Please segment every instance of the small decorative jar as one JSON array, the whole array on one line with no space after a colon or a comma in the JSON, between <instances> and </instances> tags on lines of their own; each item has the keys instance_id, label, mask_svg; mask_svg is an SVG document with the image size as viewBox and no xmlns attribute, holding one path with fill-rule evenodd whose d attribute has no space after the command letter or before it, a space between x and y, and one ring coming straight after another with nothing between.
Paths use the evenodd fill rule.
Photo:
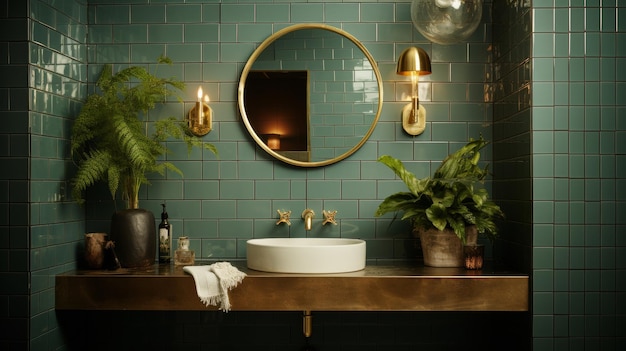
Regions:
<instances>
[{"instance_id":1,"label":"small decorative jar","mask_svg":"<svg viewBox=\"0 0 626 351\"><path fill-rule=\"evenodd\" d=\"M176 266L183 266L194 265L195 261L195 253L193 250L189 250L190 243L189 238L185 236L181 236L178 240L178 248L175 252L175 257L174 261Z\"/></svg>"},{"instance_id":2,"label":"small decorative jar","mask_svg":"<svg viewBox=\"0 0 626 351\"><path fill-rule=\"evenodd\" d=\"M465 268L469 270L480 270L483 268L484 258L484 245L477 244L479 245L465 245L464 250Z\"/></svg>"}]
</instances>

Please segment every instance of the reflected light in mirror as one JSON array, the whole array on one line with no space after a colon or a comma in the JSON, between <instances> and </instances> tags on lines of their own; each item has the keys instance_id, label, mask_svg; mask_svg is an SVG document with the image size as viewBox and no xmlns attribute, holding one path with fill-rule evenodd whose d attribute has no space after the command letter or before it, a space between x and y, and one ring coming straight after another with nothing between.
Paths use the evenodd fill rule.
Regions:
<instances>
[{"instance_id":1,"label":"reflected light in mirror","mask_svg":"<svg viewBox=\"0 0 626 351\"><path fill-rule=\"evenodd\" d=\"M267 144L270 149L275 150L280 150L280 135L278 134L271 134L267 135Z\"/></svg>"}]
</instances>

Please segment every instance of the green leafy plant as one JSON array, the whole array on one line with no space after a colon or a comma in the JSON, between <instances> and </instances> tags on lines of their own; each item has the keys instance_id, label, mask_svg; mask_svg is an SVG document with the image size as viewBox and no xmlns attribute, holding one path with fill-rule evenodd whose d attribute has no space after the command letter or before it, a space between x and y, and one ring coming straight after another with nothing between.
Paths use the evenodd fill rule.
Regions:
<instances>
[{"instance_id":1,"label":"green leafy plant","mask_svg":"<svg viewBox=\"0 0 626 351\"><path fill-rule=\"evenodd\" d=\"M409 191L396 193L385 198L376 211L375 216L381 216L389 212L402 213L401 220L411 220L415 228L422 228L426 230L434 227L442 231L447 228L452 229L462 242L466 242L466 226L476 226L477 232L493 240L498 235L495 219L503 217L503 213L498 205L489 199L488 191L483 187L479 186L488 174L488 166L481 168L478 164L480 157L480 150L489 143L482 138L475 140L471 140L463 147L445 158L432 177L419 179L412 173L407 170L401 161L385 154L377 160L389 167L406 185Z\"/></svg>"},{"instance_id":2,"label":"green leafy plant","mask_svg":"<svg viewBox=\"0 0 626 351\"><path fill-rule=\"evenodd\" d=\"M198 146L217 154L217 150L212 144L203 142L191 134L185 121L172 117L157 120L154 124L154 132L148 136L148 122L141 119L159 103L164 102L170 97L175 97L182 101L178 93L184 89L184 83L172 78L160 78L152 74L145 67L133 66L121 70L114 74L111 65L105 65L96 84L99 91L88 97L73 125L71 136L71 153L78 169L71 183L73 198L79 203L84 203L83 193L88 188L98 182L106 182L114 200L120 187L128 208L138 208L138 195L141 185L150 183L146 174L155 172L162 175L168 169L182 175L182 171L170 162L162 161L162 156L170 152L165 143L169 138L184 140L190 153L193 147ZM165 57L159 57L158 64L171 64L171 60Z\"/></svg>"}]
</instances>

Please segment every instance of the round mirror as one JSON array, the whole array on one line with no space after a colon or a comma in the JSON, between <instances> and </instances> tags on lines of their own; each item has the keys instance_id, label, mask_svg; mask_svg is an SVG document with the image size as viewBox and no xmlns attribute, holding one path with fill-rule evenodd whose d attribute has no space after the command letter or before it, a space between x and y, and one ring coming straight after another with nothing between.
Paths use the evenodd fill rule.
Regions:
<instances>
[{"instance_id":1,"label":"round mirror","mask_svg":"<svg viewBox=\"0 0 626 351\"><path fill-rule=\"evenodd\" d=\"M253 53L243 69L238 90L238 102L243 121L250 134L260 147L277 159L296 166L309 167L322 166L337 162L351 155L365 143L375 128L382 108L383 92L380 72L372 56L356 38L341 29L321 24L298 24L278 31L264 41Z\"/></svg>"}]
</instances>

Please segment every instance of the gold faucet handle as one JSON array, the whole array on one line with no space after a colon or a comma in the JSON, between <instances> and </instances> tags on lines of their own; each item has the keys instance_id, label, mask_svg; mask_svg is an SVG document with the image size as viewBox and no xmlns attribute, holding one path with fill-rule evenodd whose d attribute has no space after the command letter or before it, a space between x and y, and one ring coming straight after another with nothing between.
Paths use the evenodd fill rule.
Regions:
<instances>
[{"instance_id":1,"label":"gold faucet handle","mask_svg":"<svg viewBox=\"0 0 626 351\"><path fill-rule=\"evenodd\" d=\"M337 225L337 223L335 217L337 213L337 210L333 211L329 211L323 210L322 213L323 211L324 220L322 225L329 224Z\"/></svg>"},{"instance_id":2,"label":"gold faucet handle","mask_svg":"<svg viewBox=\"0 0 626 351\"><path fill-rule=\"evenodd\" d=\"M291 224L290 220L291 212L292 211L285 211L277 210L277 211L279 215L279 219L276 223L276 225L278 225L282 223L286 223L289 227Z\"/></svg>"}]
</instances>

